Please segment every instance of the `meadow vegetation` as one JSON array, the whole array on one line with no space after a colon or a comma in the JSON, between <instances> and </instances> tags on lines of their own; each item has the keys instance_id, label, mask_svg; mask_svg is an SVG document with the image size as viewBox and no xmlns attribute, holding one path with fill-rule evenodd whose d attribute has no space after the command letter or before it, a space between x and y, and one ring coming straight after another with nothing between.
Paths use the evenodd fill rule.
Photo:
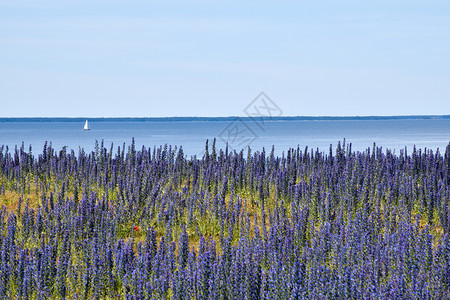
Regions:
<instances>
[{"instance_id":1,"label":"meadow vegetation","mask_svg":"<svg viewBox=\"0 0 450 300\"><path fill-rule=\"evenodd\" d=\"M375 146L362 152L352 151L351 144L339 143L327 152L306 148L289 149L280 156L274 155L274 149L252 152L250 148L239 152L216 148L215 142L207 142L204 157L187 157L182 149L165 145L161 147L136 149L133 140L132 145L106 148L101 141L91 153L69 151L65 148L56 150L46 143L37 156L23 146L14 148L0 147L0 295L4 299L310 299L442 299L449 297L450 277L450 144L443 153L426 150L402 150L399 155Z\"/></svg>"}]
</instances>

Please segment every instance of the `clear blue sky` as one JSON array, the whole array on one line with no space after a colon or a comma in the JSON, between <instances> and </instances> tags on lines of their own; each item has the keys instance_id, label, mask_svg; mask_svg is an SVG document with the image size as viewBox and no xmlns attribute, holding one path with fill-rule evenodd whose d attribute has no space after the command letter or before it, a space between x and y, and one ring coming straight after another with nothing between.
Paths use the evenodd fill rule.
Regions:
<instances>
[{"instance_id":1,"label":"clear blue sky","mask_svg":"<svg viewBox=\"0 0 450 300\"><path fill-rule=\"evenodd\" d=\"M265 91L287 115L381 115L450 114L450 1L397 1L393 0L359 1L122 1L107 0L46 1L0 0L0 117L27 116L84 116L88 117L127 116L151 117L166 116L218 116L245 115L243 109L261 91Z\"/></svg>"}]
</instances>

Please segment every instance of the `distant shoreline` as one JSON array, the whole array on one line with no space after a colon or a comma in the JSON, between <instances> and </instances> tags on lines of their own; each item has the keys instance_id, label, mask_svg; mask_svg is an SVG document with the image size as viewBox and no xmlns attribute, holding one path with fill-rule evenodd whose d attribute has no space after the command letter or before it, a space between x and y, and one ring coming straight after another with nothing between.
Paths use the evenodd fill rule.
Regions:
<instances>
[{"instance_id":1,"label":"distant shoreline","mask_svg":"<svg viewBox=\"0 0 450 300\"><path fill-rule=\"evenodd\" d=\"M93 118L87 117L1 117L0 122L83 122L86 120L93 122L163 122L186 121L231 121L237 118L244 120L249 120L253 118L249 117L243 117L232 116L228 117L91 117ZM268 117L262 117L256 118L266 121L290 121L294 120L317 121L325 121L368 120L411 120L444 119L450 119L450 115L411 115L409 116L290 116Z\"/></svg>"}]
</instances>

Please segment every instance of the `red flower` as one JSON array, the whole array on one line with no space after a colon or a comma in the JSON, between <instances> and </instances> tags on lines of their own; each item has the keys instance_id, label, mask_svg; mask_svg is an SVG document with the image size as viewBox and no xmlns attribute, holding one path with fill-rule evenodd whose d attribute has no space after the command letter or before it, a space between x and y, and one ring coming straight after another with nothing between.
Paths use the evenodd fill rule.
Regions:
<instances>
[{"instance_id":1,"label":"red flower","mask_svg":"<svg viewBox=\"0 0 450 300\"><path fill-rule=\"evenodd\" d=\"M139 231L139 228L136 226L134 226L134 230L137 231Z\"/></svg>"}]
</instances>

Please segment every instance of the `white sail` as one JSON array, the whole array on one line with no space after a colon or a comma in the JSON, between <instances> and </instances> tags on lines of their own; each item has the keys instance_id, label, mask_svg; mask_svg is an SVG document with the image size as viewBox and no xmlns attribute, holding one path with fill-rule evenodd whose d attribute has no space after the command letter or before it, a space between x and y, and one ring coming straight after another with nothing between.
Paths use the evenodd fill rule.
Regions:
<instances>
[{"instance_id":1,"label":"white sail","mask_svg":"<svg viewBox=\"0 0 450 300\"><path fill-rule=\"evenodd\" d=\"M84 126L84 130L90 130L87 119Z\"/></svg>"}]
</instances>

